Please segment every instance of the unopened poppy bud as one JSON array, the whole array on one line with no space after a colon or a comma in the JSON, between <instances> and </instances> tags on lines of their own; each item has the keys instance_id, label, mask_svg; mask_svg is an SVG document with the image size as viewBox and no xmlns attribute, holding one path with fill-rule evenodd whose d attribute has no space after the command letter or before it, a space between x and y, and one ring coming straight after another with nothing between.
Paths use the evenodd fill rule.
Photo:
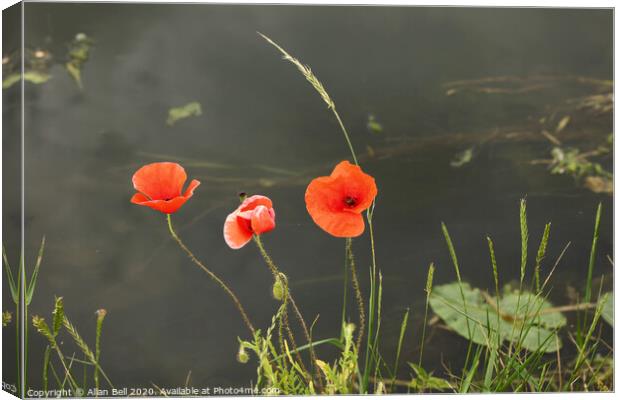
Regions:
<instances>
[{"instance_id":1,"label":"unopened poppy bud","mask_svg":"<svg viewBox=\"0 0 620 400\"><path fill-rule=\"evenodd\" d=\"M247 363L249 360L249 354L246 352L245 347L243 344L241 344L238 352L237 357L238 362L242 363L243 364Z\"/></svg>"},{"instance_id":2,"label":"unopened poppy bud","mask_svg":"<svg viewBox=\"0 0 620 400\"><path fill-rule=\"evenodd\" d=\"M285 290L284 285L281 278L277 278L273 285L272 290L272 294L275 300L282 301L284 300L284 292Z\"/></svg>"}]
</instances>

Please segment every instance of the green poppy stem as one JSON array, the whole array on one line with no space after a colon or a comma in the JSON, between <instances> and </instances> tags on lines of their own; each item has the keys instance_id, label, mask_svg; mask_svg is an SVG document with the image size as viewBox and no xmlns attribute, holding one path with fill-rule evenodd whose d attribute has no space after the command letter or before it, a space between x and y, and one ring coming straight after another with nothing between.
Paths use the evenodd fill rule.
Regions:
<instances>
[{"instance_id":1,"label":"green poppy stem","mask_svg":"<svg viewBox=\"0 0 620 400\"><path fill-rule=\"evenodd\" d=\"M306 339L309 345L309 350L312 364L318 379L319 389L322 389L322 380L316 362L316 355L312 343L312 339L306 323L288 287L288 282L287 280L286 289L286 296L303 330ZM259 235L253 235L253 238L261 254L274 277L274 279L279 279L280 275L285 275L281 273L268 253L263 245Z\"/></svg>"},{"instance_id":2,"label":"green poppy stem","mask_svg":"<svg viewBox=\"0 0 620 400\"><path fill-rule=\"evenodd\" d=\"M171 219L171 215L167 214L168 227L171 234L182 250L184 250L194 264L195 264L208 274L212 280L214 280L230 297L240 313L243 320L253 336L255 332L255 328L250 321L241 303L235 294L217 275L210 270L201 262L195 256L183 242L174 230Z\"/></svg>"}]
</instances>

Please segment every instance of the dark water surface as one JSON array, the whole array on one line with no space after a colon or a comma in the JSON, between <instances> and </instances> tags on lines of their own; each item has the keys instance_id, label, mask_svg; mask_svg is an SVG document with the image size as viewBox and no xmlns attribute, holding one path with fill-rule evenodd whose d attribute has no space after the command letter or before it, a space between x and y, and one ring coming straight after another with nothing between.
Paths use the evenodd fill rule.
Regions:
<instances>
[{"instance_id":1,"label":"dark water surface","mask_svg":"<svg viewBox=\"0 0 620 400\"><path fill-rule=\"evenodd\" d=\"M182 386L190 370L193 386L243 386L255 378L255 364L240 365L235 359L239 337L248 338L241 320L226 295L176 247L168 235L163 214L128 203L133 191L130 178L139 165L164 159L183 163L190 177L203 181L193 197L172 219L193 252L233 287L256 325L266 328L278 304L270 298L270 275L254 245L234 252L225 245L221 231L225 216L236 207L238 191L266 194L275 202L278 228L262 238L279 267L288 274L297 300L308 320L320 315L314 333L317 338L338 336L341 307L344 243L317 229L304 209L304 190L311 177L328 174L335 163L350 156L334 118L304 78L255 33L264 32L312 67L333 98L360 154L370 145L382 155L364 159L363 168L377 179L379 190L375 215L376 252L384 278L383 331L385 356L391 360L403 311L410 306L413 314L401 360L417 360L427 266L435 261L437 284L453 281L454 273L439 225L447 223L458 253L463 278L476 286L490 287L492 280L485 235L494 238L502 283L518 278L519 248L518 200L527 195L532 255L546 222L553 221L545 273L568 241L572 243L554 276L552 300L566 305L566 286L583 287L597 202L604 206L595 276L613 274L605 255L612 255L612 198L577 187L571 177L552 175L541 165L530 165L528 160L548 157L550 147L547 141L489 142L480 148L472 162L460 168L449 167L454 154L477 142L477 134L530 121L530 116L543 114L549 98L537 94L489 97L479 93L448 97L441 85L448 81L503 75L570 75L612 80L612 11L600 10L167 5L60 4L26 3L26 46L45 48L58 55L46 85L26 85L25 215L27 266L31 266L42 234L47 238L45 256L30 313L51 317L54 295L63 296L67 314L89 342L94 342L95 309L106 308L101 363L117 387ZM465 341L444 330L434 330L425 351L427 369L441 371L441 357L454 367L464 358ZM84 90L81 94L62 66L67 43L80 31L97 41L83 72ZM193 100L202 103L203 115L166 126L167 109ZM31 333L30 386L39 388L44 340ZM363 288L367 288L369 245L367 233L354 242ZM385 128L381 135L368 132L365 121L373 113ZM12 331L5 331L4 365L13 360ZM611 118L603 118L593 133L612 132ZM6 101L17 101L17 87L3 92ZM19 227L19 219L4 219L5 228ZM15 245L6 247L10 257L17 258Z\"/></svg>"}]
</instances>

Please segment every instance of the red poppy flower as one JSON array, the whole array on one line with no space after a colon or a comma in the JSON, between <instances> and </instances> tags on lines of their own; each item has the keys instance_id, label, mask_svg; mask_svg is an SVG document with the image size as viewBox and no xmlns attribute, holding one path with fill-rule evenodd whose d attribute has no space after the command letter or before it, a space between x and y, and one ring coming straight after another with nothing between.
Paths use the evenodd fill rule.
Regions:
<instances>
[{"instance_id":1,"label":"red poppy flower","mask_svg":"<svg viewBox=\"0 0 620 400\"><path fill-rule=\"evenodd\" d=\"M311 217L318 226L330 234L337 237L355 237L361 235L366 227L361 212L369 208L377 194L377 189L374 178L364 173L361 168L346 161L342 161L334 169L330 176L316 178L309 185L305 194L306 207Z\"/></svg>"},{"instance_id":2,"label":"red poppy flower","mask_svg":"<svg viewBox=\"0 0 620 400\"><path fill-rule=\"evenodd\" d=\"M267 197L259 195L254 195L244 200L239 207L226 218L223 231L225 240L229 247L233 249L238 249L242 247L250 241L253 234L260 234L268 232L275 228L275 212L273 208L272 201Z\"/></svg>"},{"instance_id":3,"label":"red poppy flower","mask_svg":"<svg viewBox=\"0 0 620 400\"><path fill-rule=\"evenodd\" d=\"M143 166L134 174L132 180L134 188L138 191L131 199L132 203L149 207L167 214L171 214L177 211L188 199L192 197L194 191L201 183L197 180L192 180L182 195L182 187L188 178L183 167L176 163L166 162L158 162Z\"/></svg>"}]
</instances>

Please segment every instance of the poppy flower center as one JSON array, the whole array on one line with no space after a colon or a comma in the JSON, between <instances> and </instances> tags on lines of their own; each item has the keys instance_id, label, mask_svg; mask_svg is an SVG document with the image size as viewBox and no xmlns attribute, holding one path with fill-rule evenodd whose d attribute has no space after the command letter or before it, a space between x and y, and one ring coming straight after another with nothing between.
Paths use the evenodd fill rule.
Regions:
<instances>
[{"instance_id":1,"label":"poppy flower center","mask_svg":"<svg viewBox=\"0 0 620 400\"><path fill-rule=\"evenodd\" d=\"M357 203L357 199L353 197L349 196L346 196L344 199L344 203L349 207L354 207Z\"/></svg>"}]
</instances>

